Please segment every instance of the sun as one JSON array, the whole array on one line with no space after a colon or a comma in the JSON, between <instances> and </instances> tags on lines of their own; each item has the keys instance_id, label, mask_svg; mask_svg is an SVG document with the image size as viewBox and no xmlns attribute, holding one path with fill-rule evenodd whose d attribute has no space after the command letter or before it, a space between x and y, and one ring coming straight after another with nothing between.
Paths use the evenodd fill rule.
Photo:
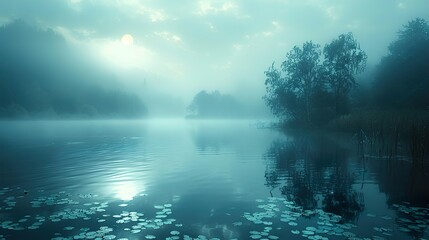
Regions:
<instances>
[{"instance_id":1,"label":"sun","mask_svg":"<svg viewBox=\"0 0 429 240\"><path fill-rule=\"evenodd\" d=\"M126 45L127 46L133 45L134 40L133 36L129 34L126 34L122 36L121 40L122 44Z\"/></svg>"}]
</instances>

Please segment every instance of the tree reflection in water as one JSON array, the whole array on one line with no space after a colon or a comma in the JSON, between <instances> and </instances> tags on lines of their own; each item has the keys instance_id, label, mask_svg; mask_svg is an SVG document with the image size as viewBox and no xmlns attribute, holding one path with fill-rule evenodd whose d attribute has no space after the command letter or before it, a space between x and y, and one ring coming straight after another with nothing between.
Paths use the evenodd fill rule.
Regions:
<instances>
[{"instance_id":1,"label":"tree reflection in water","mask_svg":"<svg viewBox=\"0 0 429 240\"><path fill-rule=\"evenodd\" d=\"M266 184L272 190L279 189L281 194L288 200L294 202L305 209L313 209L320 208L327 212L330 212L342 216L344 221L351 222L357 221L360 214L364 208L364 202L363 195L352 188L355 177L350 164L350 155L348 150L338 145L339 144L325 136L302 135L291 138L274 141L271 146L267 151L264 157L267 163L265 174Z\"/></svg>"}]
</instances>

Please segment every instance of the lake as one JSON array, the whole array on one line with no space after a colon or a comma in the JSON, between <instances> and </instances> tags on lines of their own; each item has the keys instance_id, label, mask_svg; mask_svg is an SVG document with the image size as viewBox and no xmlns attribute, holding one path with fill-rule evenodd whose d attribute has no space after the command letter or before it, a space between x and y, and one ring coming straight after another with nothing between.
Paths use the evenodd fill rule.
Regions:
<instances>
[{"instance_id":1,"label":"lake","mask_svg":"<svg viewBox=\"0 0 429 240\"><path fill-rule=\"evenodd\" d=\"M316 132L280 131L264 127L268 123L242 120L221 121L175 120L113 121L32 121L0 122L0 239L241 239L429 239L429 180L427 165L414 165L406 156L396 160L359 153L354 136Z\"/></svg>"}]
</instances>

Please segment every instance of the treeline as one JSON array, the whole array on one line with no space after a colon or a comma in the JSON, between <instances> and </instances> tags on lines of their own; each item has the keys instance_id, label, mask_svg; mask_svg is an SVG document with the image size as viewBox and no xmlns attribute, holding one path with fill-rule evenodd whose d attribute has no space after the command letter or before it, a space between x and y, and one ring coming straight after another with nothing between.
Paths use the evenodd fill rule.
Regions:
<instances>
[{"instance_id":1,"label":"treeline","mask_svg":"<svg viewBox=\"0 0 429 240\"><path fill-rule=\"evenodd\" d=\"M320 127L330 125L340 119L349 118L354 114L358 113L362 115L362 111L379 112L384 111L408 113L412 112L427 113L429 108L429 26L426 20L418 18L409 22L400 29L396 40L389 45L389 55L382 58L374 72L372 86L367 89L360 89L355 76L365 70L367 57L352 33L342 34L321 49L320 45L310 42L305 42L302 47L296 46L286 54L286 58L278 70L273 64L265 73L266 77L265 83L267 92L264 98L272 113L289 126L314 127ZM418 121L427 121L427 116ZM364 125L364 121L357 124Z\"/></svg>"},{"instance_id":2,"label":"treeline","mask_svg":"<svg viewBox=\"0 0 429 240\"><path fill-rule=\"evenodd\" d=\"M135 95L126 92L115 86L117 80L108 73L89 59L89 55L80 49L76 49L68 45L62 36L58 35L52 30L40 30L20 21L16 21L0 28L0 118L6 119L27 118L136 118L145 116L147 112L145 104Z\"/></svg>"}]
</instances>

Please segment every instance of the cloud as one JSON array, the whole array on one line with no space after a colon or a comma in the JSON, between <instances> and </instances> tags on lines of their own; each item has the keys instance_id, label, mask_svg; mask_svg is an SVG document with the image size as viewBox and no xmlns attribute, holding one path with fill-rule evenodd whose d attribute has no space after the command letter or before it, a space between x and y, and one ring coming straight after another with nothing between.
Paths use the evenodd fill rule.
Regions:
<instances>
[{"instance_id":1,"label":"cloud","mask_svg":"<svg viewBox=\"0 0 429 240\"><path fill-rule=\"evenodd\" d=\"M172 33L165 31L161 32L155 32L154 34L160 37L165 40L176 43L181 42L182 39L178 36Z\"/></svg>"},{"instance_id":2,"label":"cloud","mask_svg":"<svg viewBox=\"0 0 429 240\"><path fill-rule=\"evenodd\" d=\"M111 1L107 0L108 1L103 1L104 3L102 4L106 4L120 10L121 11L125 12L125 14L130 14L130 17L137 17L134 15L139 15L145 17L151 21L152 22L154 22L165 21L169 19L169 17L165 12L163 9L159 8L150 7L146 4L142 3L142 1L134 0Z\"/></svg>"},{"instance_id":3,"label":"cloud","mask_svg":"<svg viewBox=\"0 0 429 240\"><path fill-rule=\"evenodd\" d=\"M230 13L237 13L238 7L237 3L235 2L229 1L209 0L203 0L198 2L197 9L195 12L196 15L200 15L202 16L211 14Z\"/></svg>"}]
</instances>

